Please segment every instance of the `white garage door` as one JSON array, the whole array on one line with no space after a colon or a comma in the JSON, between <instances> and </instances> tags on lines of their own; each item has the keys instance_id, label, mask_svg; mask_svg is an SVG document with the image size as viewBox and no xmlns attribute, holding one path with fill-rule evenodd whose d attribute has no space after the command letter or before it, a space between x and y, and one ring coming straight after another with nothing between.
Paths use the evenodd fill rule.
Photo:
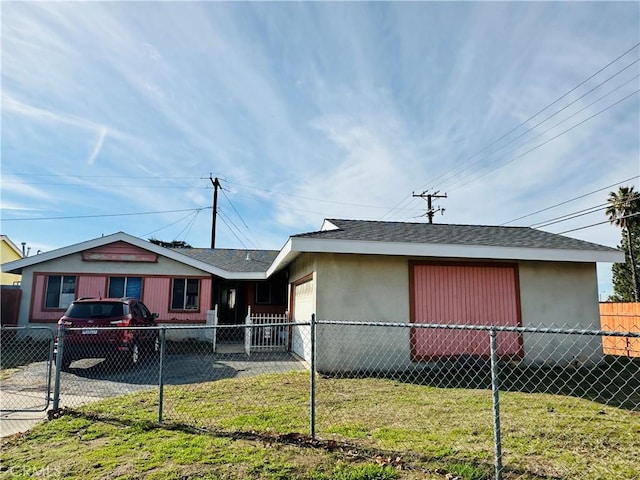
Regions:
<instances>
[{"instance_id":1,"label":"white garage door","mask_svg":"<svg viewBox=\"0 0 640 480\"><path fill-rule=\"evenodd\" d=\"M310 322L312 313L315 313L315 283L312 278L294 286L293 293L293 311L294 321L298 323ZM310 326L295 326L293 330L293 337L292 348L295 353L308 361L310 360L311 349Z\"/></svg>"}]
</instances>

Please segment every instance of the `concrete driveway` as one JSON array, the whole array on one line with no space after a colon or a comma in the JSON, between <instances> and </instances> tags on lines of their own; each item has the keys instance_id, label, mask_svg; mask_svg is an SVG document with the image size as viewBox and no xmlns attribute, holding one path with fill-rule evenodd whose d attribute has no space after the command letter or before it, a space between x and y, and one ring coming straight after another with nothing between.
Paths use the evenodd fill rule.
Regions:
<instances>
[{"instance_id":1,"label":"concrete driveway","mask_svg":"<svg viewBox=\"0 0 640 480\"><path fill-rule=\"evenodd\" d=\"M266 373L280 373L297 370L306 370L306 364L288 353L272 352L245 354L238 349L221 348L214 354L182 354L166 355L163 364L163 381L165 385L180 385L197 384L227 378L250 376ZM144 390L158 390L159 374L159 362L157 358L145 360L134 368L126 368L103 359L84 359L73 362L69 371L61 373L59 406L73 408L95 401ZM0 437L28 430L36 423L47 418L47 410L52 409L55 369L51 371L50 388L47 392L48 379L47 374L48 362L36 362L20 367L3 376L0 388Z\"/></svg>"}]
</instances>

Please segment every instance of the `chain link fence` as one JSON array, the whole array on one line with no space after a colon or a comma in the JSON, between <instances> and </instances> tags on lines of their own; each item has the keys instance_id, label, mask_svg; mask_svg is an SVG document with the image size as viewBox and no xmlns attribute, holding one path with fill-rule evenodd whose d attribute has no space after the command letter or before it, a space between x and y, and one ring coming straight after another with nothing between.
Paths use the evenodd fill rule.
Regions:
<instances>
[{"instance_id":1,"label":"chain link fence","mask_svg":"<svg viewBox=\"0 0 640 480\"><path fill-rule=\"evenodd\" d=\"M531 328L354 322L313 319L308 323L294 323L278 319L262 319L242 325L178 326L138 329L148 334L136 347L116 345L109 350L89 348L65 359L65 340L74 333L66 330L56 345L51 334L16 330L7 341L3 328L2 369L3 412L8 404L3 400L10 384L19 409L21 394L30 390L28 379L41 374L39 382L51 408L71 408L92 416L135 422L144 421L189 426L217 432L259 432L281 434L295 433L388 453L386 462L422 462L463 463L477 469L479 478L523 478L640 479L640 361L633 348L640 339L640 318L634 318L630 329L584 330L551 327ZM632 346L620 354L610 354L608 348L617 342Z\"/></svg>"}]
</instances>

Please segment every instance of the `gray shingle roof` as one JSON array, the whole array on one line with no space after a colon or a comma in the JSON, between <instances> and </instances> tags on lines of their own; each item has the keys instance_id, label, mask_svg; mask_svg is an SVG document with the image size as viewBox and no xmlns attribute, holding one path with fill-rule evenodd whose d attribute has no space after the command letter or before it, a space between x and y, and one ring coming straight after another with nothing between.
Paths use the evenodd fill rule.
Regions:
<instances>
[{"instance_id":1,"label":"gray shingle roof","mask_svg":"<svg viewBox=\"0 0 640 480\"><path fill-rule=\"evenodd\" d=\"M247 250L225 249L193 248L175 248L174 251L230 272L265 272L272 263L279 252L275 250Z\"/></svg>"},{"instance_id":2,"label":"gray shingle roof","mask_svg":"<svg viewBox=\"0 0 640 480\"><path fill-rule=\"evenodd\" d=\"M603 251L617 251L612 248L527 227L488 226L392 222L333 219L326 220L339 228L334 230L323 230L295 235L293 237L361 241L459 245L528 248L534 248Z\"/></svg>"}]
</instances>

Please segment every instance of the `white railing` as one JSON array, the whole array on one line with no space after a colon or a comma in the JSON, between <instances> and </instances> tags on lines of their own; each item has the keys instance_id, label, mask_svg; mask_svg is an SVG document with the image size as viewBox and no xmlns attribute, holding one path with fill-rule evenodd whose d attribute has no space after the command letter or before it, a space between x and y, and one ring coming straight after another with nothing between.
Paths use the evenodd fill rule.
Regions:
<instances>
[{"instance_id":1,"label":"white railing","mask_svg":"<svg viewBox=\"0 0 640 480\"><path fill-rule=\"evenodd\" d=\"M252 313L250 307L245 322L247 326L245 333L245 351L248 355L253 351L287 351L289 348L289 321L288 312L281 314L260 314Z\"/></svg>"},{"instance_id":2,"label":"white railing","mask_svg":"<svg viewBox=\"0 0 640 480\"><path fill-rule=\"evenodd\" d=\"M212 343L213 352L216 353L216 333L217 329L215 327L218 325L218 305L216 304L213 310L207 310L206 326L213 326L214 328L208 329L205 331L205 335Z\"/></svg>"}]
</instances>

